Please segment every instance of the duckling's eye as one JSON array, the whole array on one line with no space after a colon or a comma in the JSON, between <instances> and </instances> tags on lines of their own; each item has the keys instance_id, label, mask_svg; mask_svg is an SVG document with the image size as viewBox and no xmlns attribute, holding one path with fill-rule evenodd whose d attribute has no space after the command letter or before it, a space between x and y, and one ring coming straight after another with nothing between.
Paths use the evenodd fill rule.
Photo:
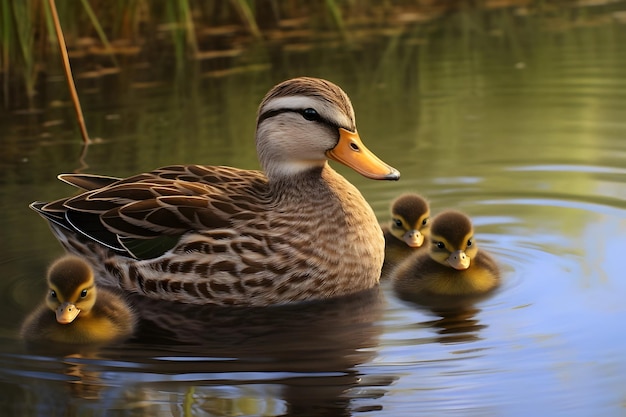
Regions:
<instances>
[{"instance_id":1,"label":"duckling's eye","mask_svg":"<svg viewBox=\"0 0 626 417\"><path fill-rule=\"evenodd\" d=\"M87 295L87 289L83 289L81 292L80 296L81 298L85 298Z\"/></svg>"},{"instance_id":2,"label":"duckling's eye","mask_svg":"<svg viewBox=\"0 0 626 417\"><path fill-rule=\"evenodd\" d=\"M429 219L427 218L425 218L422 222L422 224L423 226L427 224L428 224Z\"/></svg>"},{"instance_id":3,"label":"duckling's eye","mask_svg":"<svg viewBox=\"0 0 626 417\"><path fill-rule=\"evenodd\" d=\"M402 221L399 219L393 219L395 226L400 227L404 226L402 225Z\"/></svg>"},{"instance_id":4,"label":"duckling's eye","mask_svg":"<svg viewBox=\"0 0 626 417\"><path fill-rule=\"evenodd\" d=\"M445 248L445 244L442 242L436 242L436 246L441 249Z\"/></svg>"},{"instance_id":5,"label":"duckling's eye","mask_svg":"<svg viewBox=\"0 0 626 417\"><path fill-rule=\"evenodd\" d=\"M473 242L472 238L471 240L470 238L467 242L467 247L468 247L472 246Z\"/></svg>"},{"instance_id":6,"label":"duckling's eye","mask_svg":"<svg viewBox=\"0 0 626 417\"><path fill-rule=\"evenodd\" d=\"M53 298L57 298L57 295L55 290L51 290L50 292L50 296Z\"/></svg>"},{"instance_id":7,"label":"duckling's eye","mask_svg":"<svg viewBox=\"0 0 626 417\"><path fill-rule=\"evenodd\" d=\"M311 108L307 108L302 111L302 115L306 120L313 121L319 121L321 118L317 111L315 109Z\"/></svg>"}]
</instances>

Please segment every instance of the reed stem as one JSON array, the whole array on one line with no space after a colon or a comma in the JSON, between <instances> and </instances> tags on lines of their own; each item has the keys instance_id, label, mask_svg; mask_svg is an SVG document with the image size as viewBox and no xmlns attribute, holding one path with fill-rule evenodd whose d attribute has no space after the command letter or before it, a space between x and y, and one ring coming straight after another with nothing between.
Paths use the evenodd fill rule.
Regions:
<instances>
[{"instance_id":1,"label":"reed stem","mask_svg":"<svg viewBox=\"0 0 626 417\"><path fill-rule=\"evenodd\" d=\"M65 75L79 125L83 141L86 144L91 143L85 123L81 106L74 82L65 41L59 19L55 2L55 0L48 0L53 20L59 48L63 61Z\"/></svg>"}]
</instances>

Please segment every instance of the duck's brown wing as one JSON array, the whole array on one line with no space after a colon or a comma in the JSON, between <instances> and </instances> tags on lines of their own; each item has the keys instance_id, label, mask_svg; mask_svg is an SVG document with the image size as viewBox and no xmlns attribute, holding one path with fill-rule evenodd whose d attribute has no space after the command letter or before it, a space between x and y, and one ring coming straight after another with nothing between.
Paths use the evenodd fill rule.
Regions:
<instances>
[{"instance_id":1,"label":"duck's brown wing","mask_svg":"<svg viewBox=\"0 0 626 417\"><path fill-rule=\"evenodd\" d=\"M173 247L182 235L192 230L207 230L232 227L233 223L244 218L250 219L257 213L264 210L267 202L267 180L261 172L225 167L186 166L176 165L160 168L154 171L115 181L110 177L86 176L82 174L66 174L61 177L64 181L88 190L75 196L46 204L35 203L30 206L48 220L115 250L141 259L158 256ZM92 188L99 184L107 184L100 188Z\"/></svg>"}]
</instances>

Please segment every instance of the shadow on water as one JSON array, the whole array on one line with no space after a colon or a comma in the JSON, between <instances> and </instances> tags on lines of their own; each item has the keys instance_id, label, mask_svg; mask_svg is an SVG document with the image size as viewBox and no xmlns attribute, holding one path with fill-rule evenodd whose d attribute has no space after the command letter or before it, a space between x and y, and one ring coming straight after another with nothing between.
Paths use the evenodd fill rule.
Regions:
<instances>
[{"instance_id":1,"label":"shadow on water","mask_svg":"<svg viewBox=\"0 0 626 417\"><path fill-rule=\"evenodd\" d=\"M159 396L170 403L174 395L185 406L216 412L243 412L254 415L350 415L350 391L359 388L359 374L355 367L374 358L382 327L377 324L384 304L381 292L376 290L328 302L260 309L248 308L237 309L192 306L133 297L132 301L141 318L138 330L134 338L121 345L106 348L88 347L55 349L50 346L32 346L23 354L15 343L6 344L1 356L0 379L5 380L3 393L12 392L12 399L2 405L27 414L34 409L46 409L53 415L59 415L66 411L82 412L95 406L92 401L103 403L112 408L142 408L142 402L149 398L152 404L146 411L156 411ZM378 385L388 385L394 380L387 377L376 380ZM56 401L69 394L74 400L67 405L66 400ZM362 388L358 395L367 397L367 388ZM377 398L381 393L376 389L371 398Z\"/></svg>"},{"instance_id":2,"label":"shadow on water","mask_svg":"<svg viewBox=\"0 0 626 417\"><path fill-rule=\"evenodd\" d=\"M491 293L478 296L442 297L436 299L431 295L427 296L416 294L409 294L393 291L409 307L423 312L428 316L435 316L431 319L420 320L416 327L423 328L430 328L436 335L432 341L444 344L451 344L481 340L480 331L486 328L488 324L483 324L478 317L481 310L475 305L495 295Z\"/></svg>"}]
</instances>

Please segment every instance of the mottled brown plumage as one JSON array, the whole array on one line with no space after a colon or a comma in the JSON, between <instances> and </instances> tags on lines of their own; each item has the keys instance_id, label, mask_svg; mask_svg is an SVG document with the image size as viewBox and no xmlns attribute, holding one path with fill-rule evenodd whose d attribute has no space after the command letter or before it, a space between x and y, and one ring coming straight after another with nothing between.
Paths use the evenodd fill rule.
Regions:
<instances>
[{"instance_id":1,"label":"mottled brown plumage","mask_svg":"<svg viewBox=\"0 0 626 417\"><path fill-rule=\"evenodd\" d=\"M470 219L459 211L447 210L436 216L432 221L429 251L413 255L405 260L396 270L393 277L394 288L404 296L419 295L426 299L430 297L453 297L474 296L488 293L497 287L500 281L498 266L487 253L479 250L474 239L474 232Z\"/></svg>"},{"instance_id":2,"label":"mottled brown plumage","mask_svg":"<svg viewBox=\"0 0 626 417\"><path fill-rule=\"evenodd\" d=\"M391 203L391 221L387 224L383 225L382 228L385 240L385 257L382 276L386 277L405 259L411 255L426 248L425 242L428 241L430 224L429 220L430 214L429 204L424 198L417 194L412 193L408 193L400 196Z\"/></svg>"},{"instance_id":3,"label":"mottled brown plumage","mask_svg":"<svg viewBox=\"0 0 626 417\"><path fill-rule=\"evenodd\" d=\"M93 259L106 283L155 298L198 304L261 306L345 295L370 288L377 284L384 255L384 241L373 211L358 190L328 165L327 158L338 161L373 179L398 179L398 172L381 161L365 148L356 132L354 114L349 98L339 87L327 81L313 78L298 78L286 81L273 88L261 102L257 118L256 149L264 172L225 167L191 165L166 167L125 179L80 174L59 176L63 180L84 190L79 195L50 203L32 203L32 207L49 221L57 237L68 250Z\"/></svg>"},{"instance_id":4,"label":"mottled brown plumage","mask_svg":"<svg viewBox=\"0 0 626 417\"><path fill-rule=\"evenodd\" d=\"M131 309L120 295L110 290L96 287L92 268L81 258L71 255L66 255L53 263L47 273L48 292L46 298L25 320L21 329L21 337L30 342L53 342L65 344L84 344L107 343L122 339L131 335L137 321Z\"/></svg>"}]
</instances>

